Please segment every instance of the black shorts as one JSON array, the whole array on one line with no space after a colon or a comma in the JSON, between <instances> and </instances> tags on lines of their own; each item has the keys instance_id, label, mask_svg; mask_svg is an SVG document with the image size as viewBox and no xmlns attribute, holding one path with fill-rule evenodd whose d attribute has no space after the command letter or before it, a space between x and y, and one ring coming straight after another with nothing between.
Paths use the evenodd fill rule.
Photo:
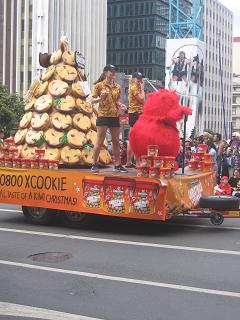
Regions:
<instances>
[{"instance_id":1,"label":"black shorts","mask_svg":"<svg viewBox=\"0 0 240 320\"><path fill-rule=\"evenodd\" d=\"M134 113L129 113L129 123L130 127L133 127L135 123L136 123L139 118L141 114L141 113L136 112Z\"/></svg>"},{"instance_id":2,"label":"black shorts","mask_svg":"<svg viewBox=\"0 0 240 320\"><path fill-rule=\"evenodd\" d=\"M120 127L119 118L120 117L98 117L96 123L97 126L107 126L109 128Z\"/></svg>"}]
</instances>

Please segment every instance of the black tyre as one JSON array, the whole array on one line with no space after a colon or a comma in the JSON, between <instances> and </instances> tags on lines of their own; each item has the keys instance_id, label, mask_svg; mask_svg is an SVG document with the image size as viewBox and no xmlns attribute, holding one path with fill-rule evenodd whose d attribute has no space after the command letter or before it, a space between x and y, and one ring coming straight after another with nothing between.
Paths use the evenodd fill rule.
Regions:
<instances>
[{"instance_id":1,"label":"black tyre","mask_svg":"<svg viewBox=\"0 0 240 320\"><path fill-rule=\"evenodd\" d=\"M31 224L43 225L48 223L51 219L53 215L52 211L47 208L43 208L33 207L22 206L22 210L24 215L28 222L33 223Z\"/></svg>"},{"instance_id":2,"label":"black tyre","mask_svg":"<svg viewBox=\"0 0 240 320\"><path fill-rule=\"evenodd\" d=\"M224 219L224 218L221 214L217 213L213 213L210 218L211 223L214 225L221 225L223 223Z\"/></svg>"},{"instance_id":3,"label":"black tyre","mask_svg":"<svg viewBox=\"0 0 240 320\"><path fill-rule=\"evenodd\" d=\"M81 227L81 228L89 226L92 222L94 218L93 216L95 215L86 213L79 212L69 211L65 211L59 214L63 215L62 216L62 219L65 226L73 228L77 228Z\"/></svg>"},{"instance_id":4,"label":"black tyre","mask_svg":"<svg viewBox=\"0 0 240 320\"><path fill-rule=\"evenodd\" d=\"M237 197L229 196L202 196L200 199L199 203L199 207L202 208L207 208L222 211L234 210L238 210L239 208L239 200Z\"/></svg>"}]
</instances>

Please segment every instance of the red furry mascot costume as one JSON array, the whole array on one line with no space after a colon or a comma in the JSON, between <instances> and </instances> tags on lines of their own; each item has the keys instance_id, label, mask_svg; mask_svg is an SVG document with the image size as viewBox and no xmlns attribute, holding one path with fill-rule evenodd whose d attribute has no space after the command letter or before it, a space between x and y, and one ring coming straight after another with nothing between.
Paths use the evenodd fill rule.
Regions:
<instances>
[{"instance_id":1,"label":"red furry mascot costume","mask_svg":"<svg viewBox=\"0 0 240 320\"><path fill-rule=\"evenodd\" d=\"M159 150L158 155L163 156L172 156L176 157L179 151L180 145L179 131L176 126L176 122L182 119L184 115L191 115L192 113L191 109L187 107L183 107L179 105L179 98L175 92L162 89L154 93L150 93L144 107L144 111L142 115L133 127L130 133L129 141L133 152L136 156L146 155L148 145L159 145Z\"/></svg>"}]
</instances>

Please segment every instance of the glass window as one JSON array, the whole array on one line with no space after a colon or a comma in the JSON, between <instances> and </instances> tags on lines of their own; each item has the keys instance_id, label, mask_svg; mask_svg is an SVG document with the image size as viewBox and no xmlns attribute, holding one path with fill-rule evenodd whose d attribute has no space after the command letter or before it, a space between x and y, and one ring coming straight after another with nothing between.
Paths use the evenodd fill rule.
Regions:
<instances>
[{"instance_id":1,"label":"glass window","mask_svg":"<svg viewBox=\"0 0 240 320\"><path fill-rule=\"evenodd\" d=\"M135 20L134 31L138 31L138 20L137 19Z\"/></svg>"},{"instance_id":2,"label":"glass window","mask_svg":"<svg viewBox=\"0 0 240 320\"><path fill-rule=\"evenodd\" d=\"M113 12L113 16L114 18L117 14L117 7L118 6L114 5L113 5L112 9L113 7L112 14Z\"/></svg>"},{"instance_id":3,"label":"glass window","mask_svg":"<svg viewBox=\"0 0 240 320\"><path fill-rule=\"evenodd\" d=\"M22 18L21 23L21 31L24 32L24 20Z\"/></svg>"},{"instance_id":4,"label":"glass window","mask_svg":"<svg viewBox=\"0 0 240 320\"><path fill-rule=\"evenodd\" d=\"M144 62L145 64L148 63L148 52L146 51L145 50L143 55L144 57Z\"/></svg>"},{"instance_id":5,"label":"glass window","mask_svg":"<svg viewBox=\"0 0 240 320\"><path fill-rule=\"evenodd\" d=\"M144 35L144 45L145 49L147 47L149 47L148 40L148 35Z\"/></svg>"},{"instance_id":6,"label":"glass window","mask_svg":"<svg viewBox=\"0 0 240 320\"><path fill-rule=\"evenodd\" d=\"M120 64L123 65L124 64L123 59L123 54L120 54Z\"/></svg>"},{"instance_id":7,"label":"glass window","mask_svg":"<svg viewBox=\"0 0 240 320\"><path fill-rule=\"evenodd\" d=\"M32 81L32 72L30 71L28 71L28 81L29 87Z\"/></svg>"},{"instance_id":8,"label":"glass window","mask_svg":"<svg viewBox=\"0 0 240 320\"><path fill-rule=\"evenodd\" d=\"M130 4L129 13L130 16L133 16L134 14L134 5L132 4Z\"/></svg>"},{"instance_id":9,"label":"glass window","mask_svg":"<svg viewBox=\"0 0 240 320\"><path fill-rule=\"evenodd\" d=\"M137 61L138 55L136 51L134 54L134 61L138 62Z\"/></svg>"},{"instance_id":10,"label":"glass window","mask_svg":"<svg viewBox=\"0 0 240 320\"><path fill-rule=\"evenodd\" d=\"M124 25L123 23L124 29L124 31L127 32L129 31L129 26L128 21L125 21Z\"/></svg>"},{"instance_id":11,"label":"glass window","mask_svg":"<svg viewBox=\"0 0 240 320\"><path fill-rule=\"evenodd\" d=\"M116 53L113 53L112 56L112 64L116 64Z\"/></svg>"},{"instance_id":12,"label":"glass window","mask_svg":"<svg viewBox=\"0 0 240 320\"><path fill-rule=\"evenodd\" d=\"M128 64L128 60L127 53L124 53L124 64L127 65Z\"/></svg>"},{"instance_id":13,"label":"glass window","mask_svg":"<svg viewBox=\"0 0 240 320\"><path fill-rule=\"evenodd\" d=\"M132 64L130 65L134 64L133 53L132 51L130 54L129 60L129 64Z\"/></svg>"},{"instance_id":14,"label":"glass window","mask_svg":"<svg viewBox=\"0 0 240 320\"><path fill-rule=\"evenodd\" d=\"M120 15L121 17L124 16L124 6L122 4L120 7Z\"/></svg>"},{"instance_id":15,"label":"glass window","mask_svg":"<svg viewBox=\"0 0 240 320\"><path fill-rule=\"evenodd\" d=\"M135 5L135 15L137 16L139 13L139 5L137 2Z\"/></svg>"},{"instance_id":16,"label":"glass window","mask_svg":"<svg viewBox=\"0 0 240 320\"><path fill-rule=\"evenodd\" d=\"M112 17L112 5L108 5L107 8L107 13L109 18Z\"/></svg>"},{"instance_id":17,"label":"glass window","mask_svg":"<svg viewBox=\"0 0 240 320\"><path fill-rule=\"evenodd\" d=\"M240 97L238 95L236 98L236 103L239 104L240 104Z\"/></svg>"},{"instance_id":18,"label":"glass window","mask_svg":"<svg viewBox=\"0 0 240 320\"><path fill-rule=\"evenodd\" d=\"M130 4L126 4L125 7L125 15L128 16L130 15Z\"/></svg>"}]
</instances>

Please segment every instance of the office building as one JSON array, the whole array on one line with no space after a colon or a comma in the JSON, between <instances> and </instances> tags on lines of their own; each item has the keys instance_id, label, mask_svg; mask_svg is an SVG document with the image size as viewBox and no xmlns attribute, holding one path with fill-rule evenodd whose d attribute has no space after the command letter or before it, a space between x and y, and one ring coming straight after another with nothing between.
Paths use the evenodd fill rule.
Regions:
<instances>
[{"instance_id":1,"label":"office building","mask_svg":"<svg viewBox=\"0 0 240 320\"><path fill-rule=\"evenodd\" d=\"M86 73L91 84L99 76L106 61L106 45L107 23L107 0L10 0L0 0L0 77L1 83L8 86L11 92L26 93L31 83L41 72L41 68L38 61L39 52L52 52L59 48L59 40L62 34L67 35L71 49L79 51L86 57Z\"/></svg>"},{"instance_id":2,"label":"office building","mask_svg":"<svg viewBox=\"0 0 240 320\"><path fill-rule=\"evenodd\" d=\"M231 121L232 117L231 113L232 105L232 48L233 26L233 13L219 2L216 0L204 0L204 41L206 45L204 81L203 106L203 113L200 126L202 131L205 129L210 129L216 132L222 133L225 139L230 137L231 133Z\"/></svg>"},{"instance_id":3,"label":"office building","mask_svg":"<svg viewBox=\"0 0 240 320\"><path fill-rule=\"evenodd\" d=\"M233 40L233 82L232 91L233 89L232 96L232 131L236 131L240 132L240 59L239 61L240 53L240 37L234 37Z\"/></svg>"},{"instance_id":4,"label":"office building","mask_svg":"<svg viewBox=\"0 0 240 320\"><path fill-rule=\"evenodd\" d=\"M168 34L169 12L169 0L151 0L147 1L143 0L108 0L108 22L107 57L107 62L118 65L120 70L126 74L130 74L137 69L150 79L164 81L165 75L165 40ZM183 8L187 7L191 10L192 1L183 0L182 3Z\"/></svg>"},{"instance_id":5,"label":"office building","mask_svg":"<svg viewBox=\"0 0 240 320\"><path fill-rule=\"evenodd\" d=\"M118 65L120 70L126 74L130 74L136 70L138 70L151 79L155 78L160 80L164 78L164 68L165 40L168 29L168 6L167 1L126 1L108 0L108 23L107 62ZM157 13L155 17L155 12Z\"/></svg>"},{"instance_id":6,"label":"office building","mask_svg":"<svg viewBox=\"0 0 240 320\"><path fill-rule=\"evenodd\" d=\"M232 101L232 132L237 131L240 133L240 75L233 77L233 83L232 94L233 92Z\"/></svg>"},{"instance_id":7,"label":"office building","mask_svg":"<svg viewBox=\"0 0 240 320\"><path fill-rule=\"evenodd\" d=\"M107 61L120 67L120 71L129 74L136 70L141 71L147 78L164 81L165 73L165 40L168 34L169 6L169 1L153 0L146 1L142 0L108 0L108 26ZM203 99L201 115L197 129L199 133L208 128L228 136L230 135L231 127L231 109L232 99L231 95L232 89L231 85L232 71L232 29L233 13L216 0L203 0L203 40L206 45ZM183 1L179 1L180 10L190 16L193 12L193 1ZM182 16L183 22L187 16ZM193 36L190 33L188 37ZM177 13L172 12L173 15Z\"/></svg>"},{"instance_id":8,"label":"office building","mask_svg":"<svg viewBox=\"0 0 240 320\"><path fill-rule=\"evenodd\" d=\"M0 0L0 83L7 85L10 90L13 91L14 83L16 83L16 46L17 38L16 34L17 26L17 1L10 0Z\"/></svg>"},{"instance_id":9,"label":"office building","mask_svg":"<svg viewBox=\"0 0 240 320\"><path fill-rule=\"evenodd\" d=\"M240 58L239 60L240 54L240 37L234 37L233 40L233 76L239 76L240 74Z\"/></svg>"}]
</instances>

